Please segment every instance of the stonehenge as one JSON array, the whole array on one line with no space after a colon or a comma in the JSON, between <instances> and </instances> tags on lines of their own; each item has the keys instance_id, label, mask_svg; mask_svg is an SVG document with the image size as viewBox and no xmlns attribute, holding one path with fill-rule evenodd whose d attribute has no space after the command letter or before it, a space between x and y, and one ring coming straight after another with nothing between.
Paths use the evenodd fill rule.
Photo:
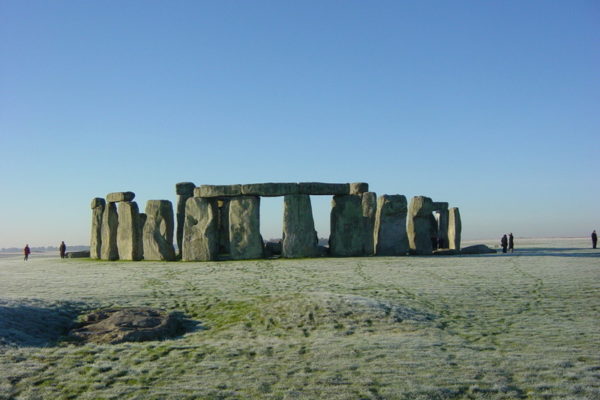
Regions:
<instances>
[{"instance_id":1,"label":"stonehenge","mask_svg":"<svg viewBox=\"0 0 600 400\"><path fill-rule=\"evenodd\" d=\"M116 192L92 199L92 226L90 244L90 258L108 260L204 261L258 259L276 255L287 258L317 257L326 255L334 257L389 256L444 254L459 254L462 227L458 207L449 208L448 202L435 202L427 196L414 196L408 205L405 195L382 195L378 198L366 182L342 183L302 182L298 183L262 183L196 186L190 181L175 184L177 198L175 214L170 200L147 200L145 213L140 213L133 192ZM284 206L282 242L265 244L260 231L260 197L283 197ZM329 247L320 246L314 222L310 196L332 196Z\"/></svg>"}]
</instances>

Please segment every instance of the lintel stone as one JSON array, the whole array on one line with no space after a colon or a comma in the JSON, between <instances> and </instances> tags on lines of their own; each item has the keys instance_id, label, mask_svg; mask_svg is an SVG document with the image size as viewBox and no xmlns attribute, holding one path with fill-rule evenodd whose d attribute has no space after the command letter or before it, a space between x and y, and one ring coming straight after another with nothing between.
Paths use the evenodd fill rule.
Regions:
<instances>
[{"instance_id":1,"label":"lintel stone","mask_svg":"<svg viewBox=\"0 0 600 400\"><path fill-rule=\"evenodd\" d=\"M350 194L359 194L364 193L369 191L369 184L364 182L359 182L355 183L350 183Z\"/></svg>"},{"instance_id":2,"label":"lintel stone","mask_svg":"<svg viewBox=\"0 0 600 400\"><path fill-rule=\"evenodd\" d=\"M298 194L317 195L346 195L350 194L350 183L331 183L309 182L302 182L298 184Z\"/></svg>"},{"instance_id":3,"label":"lintel stone","mask_svg":"<svg viewBox=\"0 0 600 400\"><path fill-rule=\"evenodd\" d=\"M241 186L242 195L262 196L266 197L283 196L294 194L298 193L298 183L256 183L254 184L245 184Z\"/></svg>"},{"instance_id":4,"label":"lintel stone","mask_svg":"<svg viewBox=\"0 0 600 400\"><path fill-rule=\"evenodd\" d=\"M115 192L107 194L106 199L107 202L132 202L135 197L135 193L131 192L127 191L129 192Z\"/></svg>"},{"instance_id":5,"label":"lintel stone","mask_svg":"<svg viewBox=\"0 0 600 400\"><path fill-rule=\"evenodd\" d=\"M194 189L194 197L208 198L221 197L226 197L239 196L242 194L241 189L241 185L235 184L233 185L202 185Z\"/></svg>"}]
</instances>

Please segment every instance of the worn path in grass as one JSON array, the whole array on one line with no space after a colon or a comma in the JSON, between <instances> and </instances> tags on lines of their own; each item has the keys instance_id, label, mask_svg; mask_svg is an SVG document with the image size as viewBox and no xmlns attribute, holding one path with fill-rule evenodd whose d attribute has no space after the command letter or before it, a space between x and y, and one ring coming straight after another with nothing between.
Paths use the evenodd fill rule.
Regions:
<instances>
[{"instance_id":1,"label":"worn path in grass","mask_svg":"<svg viewBox=\"0 0 600 400\"><path fill-rule=\"evenodd\" d=\"M411 399L492 398L573 399L600 398L600 253L587 248L587 241L567 240L522 241L515 254L457 257L351 258L204 263L106 262L36 256L26 263L19 257L0 258L0 398L44 399L49 398L113 399L248 398ZM174 340L113 345L75 345L60 339L64 328L78 313L101 307L150 306L182 312L197 323L190 332Z\"/></svg>"}]
</instances>

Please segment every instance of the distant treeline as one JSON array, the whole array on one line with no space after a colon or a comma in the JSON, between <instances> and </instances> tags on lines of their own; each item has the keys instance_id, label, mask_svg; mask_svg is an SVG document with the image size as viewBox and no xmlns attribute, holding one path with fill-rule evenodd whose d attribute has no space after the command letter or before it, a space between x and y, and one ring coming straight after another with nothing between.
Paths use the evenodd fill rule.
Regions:
<instances>
[{"instance_id":1,"label":"distant treeline","mask_svg":"<svg viewBox=\"0 0 600 400\"><path fill-rule=\"evenodd\" d=\"M32 252L49 252L54 251L58 252L59 250L58 246L42 246L38 247L30 247ZM80 245L76 245L72 246L67 245L67 252L72 251L84 251L89 250L89 246ZM11 252L9 253L19 252L23 251L23 248L10 247L12 248L4 248L0 249L0 252Z\"/></svg>"}]
</instances>

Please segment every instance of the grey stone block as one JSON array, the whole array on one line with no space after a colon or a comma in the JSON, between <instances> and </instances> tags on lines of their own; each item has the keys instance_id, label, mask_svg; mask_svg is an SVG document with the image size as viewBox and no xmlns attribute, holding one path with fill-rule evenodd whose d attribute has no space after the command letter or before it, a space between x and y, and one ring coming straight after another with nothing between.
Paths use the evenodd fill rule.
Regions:
<instances>
[{"instance_id":1,"label":"grey stone block","mask_svg":"<svg viewBox=\"0 0 600 400\"><path fill-rule=\"evenodd\" d=\"M282 244L282 256L288 258L315 257L318 255L318 240L317 233L314 228L314 223L310 198L310 195L286 195L284 199L283 243Z\"/></svg>"},{"instance_id":2,"label":"grey stone block","mask_svg":"<svg viewBox=\"0 0 600 400\"><path fill-rule=\"evenodd\" d=\"M373 248L374 238L373 231L375 218L376 204L376 193L368 192L358 195L350 195L334 196L332 201L330 245L330 255L341 257L366 256L373 255L374 247Z\"/></svg>"},{"instance_id":3,"label":"grey stone block","mask_svg":"<svg viewBox=\"0 0 600 400\"><path fill-rule=\"evenodd\" d=\"M90 240L90 258L94 259L98 259L102 258L102 223L103 215L105 207L105 203L104 199L100 198L94 198L92 201L92 224Z\"/></svg>"},{"instance_id":4,"label":"grey stone block","mask_svg":"<svg viewBox=\"0 0 600 400\"><path fill-rule=\"evenodd\" d=\"M193 197L193 192L195 188L196 187L194 183L190 182L181 182L176 184L176 193L177 195L181 195L189 197Z\"/></svg>"},{"instance_id":5,"label":"grey stone block","mask_svg":"<svg viewBox=\"0 0 600 400\"><path fill-rule=\"evenodd\" d=\"M119 259L117 243L118 216L116 204L110 201L105 207L102 220L101 237L101 259L113 261Z\"/></svg>"},{"instance_id":6,"label":"grey stone block","mask_svg":"<svg viewBox=\"0 0 600 400\"><path fill-rule=\"evenodd\" d=\"M449 249L460 250L461 236L462 225L460 216L459 209L455 207L449 209L448 232Z\"/></svg>"},{"instance_id":7,"label":"grey stone block","mask_svg":"<svg viewBox=\"0 0 600 400\"><path fill-rule=\"evenodd\" d=\"M131 192L115 192L107 194L106 199L107 202L121 202L125 201L130 202L135 198L135 193Z\"/></svg>"},{"instance_id":8,"label":"grey stone block","mask_svg":"<svg viewBox=\"0 0 600 400\"><path fill-rule=\"evenodd\" d=\"M364 182L359 182L355 183L351 183L349 184L350 194L361 194L369 191L369 184Z\"/></svg>"},{"instance_id":9,"label":"grey stone block","mask_svg":"<svg viewBox=\"0 0 600 400\"><path fill-rule=\"evenodd\" d=\"M298 184L298 194L317 195L346 195L350 194L350 183L331 183L309 182L302 182Z\"/></svg>"},{"instance_id":10,"label":"grey stone block","mask_svg":"<svg viewBox=\"0 0 600 400\"><path fill-rule=\"evenodd\" d=\"M173 261L175 258L173 243L174 221L172 203L167 200L148 200L145 211L146 217L146 221L144 225L143 237L144 260L150 260Z\"/></svg>"},{"instance_id":11,"label":"grey stone block","mask_svg":"<svg viewBox=\"0 0 600 400\"><path fill-rule=\"evenodd\" d=\"M421 196L416 196L411 199L407 217L407 231L411 253L421 255L431 255L433 250L431 233L432 231L431 221L432 211L432 201L429 197Z\"/></svg>"},{"instance_id":12,"label":"grey stone block","mask_svg":"<svg viewBox=\"0 0 600 400\"><path fill-rule=\"evenodd\" d=\"M218 213L217 200L213 199L199 198L191 198L187 199L185 213L185 221L183 239L182 260L187 261L209 261L218 259L219 242L218 229Z\"/></svg>"},{"instance_id":13,"label":"grey stone block","mask_svg":"<svg viewBox=\"0 0 600 400\"><path fill-rule=\"evenodd\" d=\"M241 185L237 184L233 185L202 185L194 189L194 197L207 198L229 197L241 195Z\"/></svg>"},{"instance_id":14,"label":"grey stone block","mask_svg":"<svg viewBox=\"0 0 600 400\"><path fill-rule=\"evenodd\" d=\"M247 184L241 185L241 189L242 195L262 196L267 197L282 196L294 194L298 193L298 183L257 183L255 184Z\"/></svg>"},{"instance_id":15,"label":"grey stone block","mask_svg":"<svg viewBox=\"0 0 600 400\"><path fill-rule=\"evenodd\" d=\"M106 202L105 203L105 199L97 197L95 198L93 198L91 202L91 209L93 209L99 207L104 207Z\"/></svg>"},{"instance_id":16,"label":"grey stone block","mask_svg":"<svg viewBox=\"0 0 600 400\"><path fill-rule=\"evenodd\" d=\"M118 209L118 217L119 221L117 231L117 244L119 256L119 259L137 261L141 260L143 255L142 250L142 232L138 229L140 228L139 217L139 210L136 202L119 202Z\"/></svg>"},{"instance_id":17,"label":"grey stone block","mask_svg":"<svg viewBox=\"0 0 600 400\"><path fill-rule=\"evenodd\" d=\"M260 232L260 198L255 196L240 196L231 198L229 204L229 225L230 255L232 259L255 259L264 257L263 241Z\"/></svg>"},{"instance_id":18,"label":"grey stone block","mask_svg":"<svg viewBox=\"0 0 600 400\"><path fill-rule=\"evenodd\" d=\"M401 195L383 195L378 198L374 232L375 232L375 254L382 256L397 256L406 255L409 251L409 243L406 229L407 215L407 200L405 196Z\"/></svg>"}]
</instances>

